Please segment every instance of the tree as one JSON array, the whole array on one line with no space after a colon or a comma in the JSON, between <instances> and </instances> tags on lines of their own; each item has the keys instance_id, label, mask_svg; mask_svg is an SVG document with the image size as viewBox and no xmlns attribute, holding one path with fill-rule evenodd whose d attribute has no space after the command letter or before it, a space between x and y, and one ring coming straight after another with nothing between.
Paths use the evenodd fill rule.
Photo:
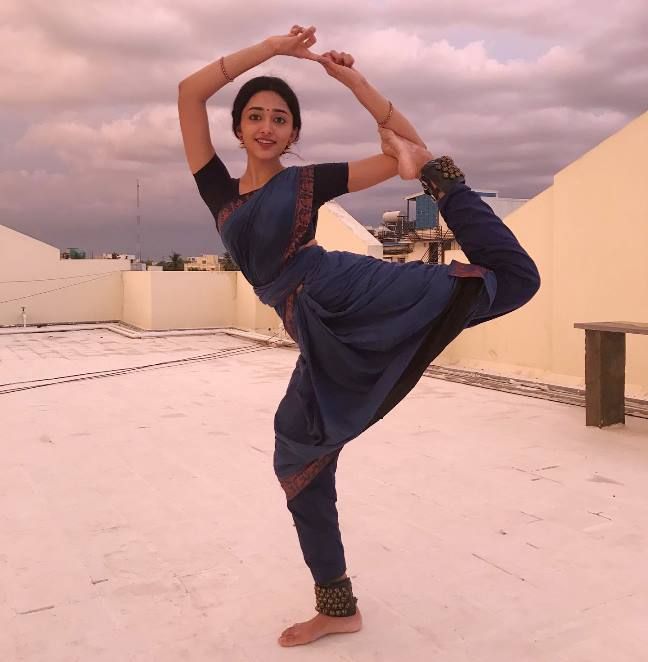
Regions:
<instances>
[{"instance_id":1,"label":"tree","mask_svg":"<svg viewBox=\"0 0 648 662\"><path fill-rule=\"evenodd\" d=\"M171 268L168 270L180 271L184 271L184 261L182 257L179 253L174 252L169 256Z\"/></svg>"},{"instance_id":2,"label":"tree","mask_svg":"<svg viewBox=\"0 0 648 662\"><path fill-rule=\"evenodd\" d=\"M184 261L182 257L179 253L174 252L169 256L169 260L165 261L164 260L157 263L157 266L162 266L164 271L184 271Z\"/></svg>"},{"instance_id":3,"label":"tree","mask_svg":"<svg viewBox=\"0 0 648 662\"><path fill-rule=\"evenodd\" d=\"M230 252L225 252L220 261L221 263L222 270L229 271L239 271L240 269L229 253Z\"/></svg>"}]
</instances>

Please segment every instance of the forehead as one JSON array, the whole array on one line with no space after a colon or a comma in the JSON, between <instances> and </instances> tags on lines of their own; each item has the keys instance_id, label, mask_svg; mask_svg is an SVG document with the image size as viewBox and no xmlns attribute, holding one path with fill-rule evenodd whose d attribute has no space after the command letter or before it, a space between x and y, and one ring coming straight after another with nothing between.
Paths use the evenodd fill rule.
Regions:
<instances>
[{"instance_id":1,"label":"forehead","mask_svg":"<svg viewBox=\"0 0 648 662\"><path fill-rule=\"evenodd\" d=\"M246 109L254 106L266 108L277 108L290 112L289 107L281 96L275 92L266 90L257 93L252 96L246 105Z\"/></svg>"}]
</instances>

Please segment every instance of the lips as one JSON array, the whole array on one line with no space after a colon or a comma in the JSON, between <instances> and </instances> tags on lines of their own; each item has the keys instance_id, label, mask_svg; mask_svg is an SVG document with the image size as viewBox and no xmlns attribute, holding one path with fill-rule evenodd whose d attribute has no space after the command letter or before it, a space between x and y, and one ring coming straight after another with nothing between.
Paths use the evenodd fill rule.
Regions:
<instances>
[{"instance_id":1,"label":"lips","mask_svg":"<svg viewBox=\"0 0 648 662\"><path fill-rule=\"evenodd\" d=\"M275 141L260 139L256 139L256 142L261 145L265 147L267 147L275 145L276 143Z\"/></svg>"}]
</instances>

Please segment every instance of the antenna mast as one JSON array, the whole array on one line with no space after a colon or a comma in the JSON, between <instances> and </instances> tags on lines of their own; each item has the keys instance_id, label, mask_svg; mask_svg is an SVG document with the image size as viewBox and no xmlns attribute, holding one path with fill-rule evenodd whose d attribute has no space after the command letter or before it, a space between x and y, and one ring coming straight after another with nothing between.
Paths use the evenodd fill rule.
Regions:
<instances>
[{"instance_id":1,"label":"antenna mast","mask_svg":"<svg viewBox=\"0 0 648 662\"><path fill-rule=\"evenodd\" d=\"M139 178L135 181L137 181L137 261L141 262L142 257L141 250L141 228L140 205L140 189Z\"/></svg>"}]
</instances>

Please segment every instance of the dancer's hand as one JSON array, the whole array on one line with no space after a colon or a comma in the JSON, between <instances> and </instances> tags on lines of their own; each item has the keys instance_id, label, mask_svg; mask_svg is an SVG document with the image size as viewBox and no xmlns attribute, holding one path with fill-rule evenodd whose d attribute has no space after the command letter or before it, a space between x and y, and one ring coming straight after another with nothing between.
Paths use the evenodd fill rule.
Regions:
<instances>
[{"instance_id":1,"label":"dancer's hand","mask_svg":"<svg viewBox=\"0 0 648 662\"><path fill-rule=\"evenodd\" d=\"M283 55L312 60L321 61L321 56L311 52L309 49L315 44L317 40L315 36L316 27L312 26L305 28L298 25L294 25L288 34L270 37L267 40L270 44L275 55Z\"/></svg>"},{"instance_id":2,"label":"dancer's hand","mask_svg":"<svg viewBox=\"0 0 648 662\"><path fill-rule=\"evenodd\" d=\"M353 66L355 61L352 55L344 52L328 51L320 56L319 61L325 69L329 75L351 89L364 81L364 77Z\"/></svg>"}]
</instances>

